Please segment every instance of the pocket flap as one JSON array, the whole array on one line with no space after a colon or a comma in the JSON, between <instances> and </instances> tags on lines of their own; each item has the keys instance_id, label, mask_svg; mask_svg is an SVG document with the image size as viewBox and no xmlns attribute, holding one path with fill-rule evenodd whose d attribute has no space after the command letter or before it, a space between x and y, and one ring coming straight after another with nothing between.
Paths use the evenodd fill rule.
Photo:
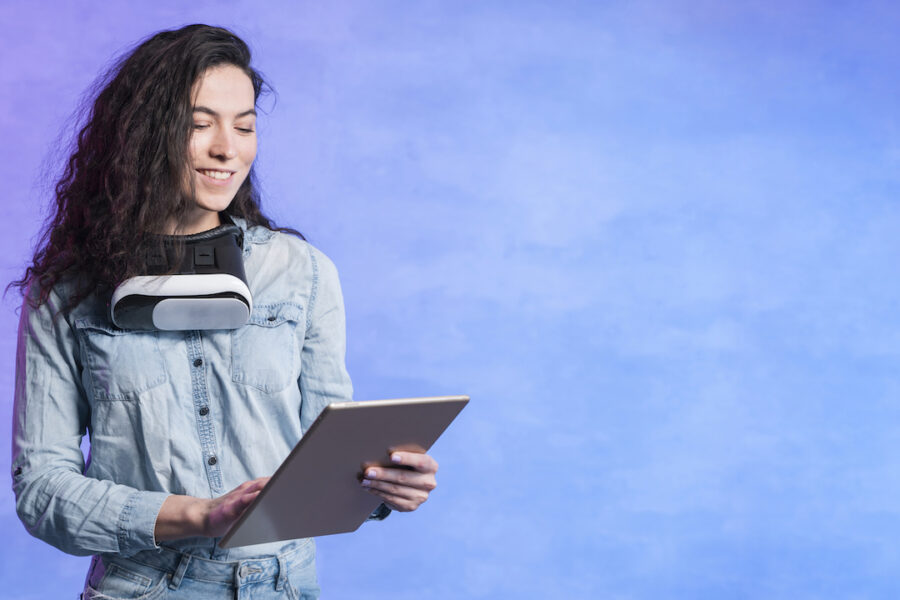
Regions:
<instances>
[{"instance_id":1,"label":"pocket flap","mask_svg":"<svg viewBox=\"0 0 900 600\"><path fill-rule=\"evenodd\" d=\"M117 327L106 319L95 317L79 318L74 321L74 325L75 329L81 331L102 333L115 336L126 335L133 333L144 333L156 330L139 329L122 329Z\"/></svg>"},{"instance_id":2,"label":"pocket flap","mask_svg":"<svg viewBox=\"0 0 900 600\"><path fill-rule=\"evenodd\" d=\"M267 327L275 327L287 321L295 322L299 322L302 317L303 311L302 307L296 304L288 303L281 303L269 305L254 305L249 322L256 325Z\"/></svg>"}]
</instances>

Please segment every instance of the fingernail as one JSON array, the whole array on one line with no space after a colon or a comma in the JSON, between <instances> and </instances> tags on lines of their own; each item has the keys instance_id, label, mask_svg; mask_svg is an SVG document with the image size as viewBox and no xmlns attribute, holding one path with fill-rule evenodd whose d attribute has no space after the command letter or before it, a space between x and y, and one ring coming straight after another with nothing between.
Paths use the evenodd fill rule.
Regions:
<instances>
[{"instance_id":1,"label":"fingernail","mask_svg":"<svg viewBox=\"0 0 900 600\"><path fill-rule=\"evenodd\" d=\"M362 486L366 486L367 487L371 485L371 480L367 479L363 479L361 482Z\"/></svg>"},{"instance_id":2,"label":"fingernail","mask_svg":"<svg viewBox=\"0 0 900 600\"><path fill-rule=\"evenodd\" d=\"M366 477L373 478L377 477L376 476L376 471L373 469L371 469L366 472Z\"/></svg>"},{"instance_id":3,"label":"fingernail","mask_svg":"<svg viewBox=\"0 0 900 600\"><path fill-rule=\"evenodd\" d=\"M401 460L401 458L399 454L395 453L391 455L391 460L396 463L399 463Z\"/></svg>"}]
</instances>

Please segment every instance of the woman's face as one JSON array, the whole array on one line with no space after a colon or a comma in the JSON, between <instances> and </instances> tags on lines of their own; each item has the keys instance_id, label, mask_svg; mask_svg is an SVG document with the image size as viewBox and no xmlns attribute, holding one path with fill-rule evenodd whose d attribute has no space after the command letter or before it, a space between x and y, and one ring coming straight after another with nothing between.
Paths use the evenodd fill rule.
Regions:
<instances>
[{"instance_id":1,"label":"woman's face","mask_svg":"<svg viewBox=\"0 0 900 600\"><path fill-rule=\"evenodd\" d=\"M238 67L231 65L209 68L196 82L193 89L193 123L190 144L190 176L193 182L195 207L189 213L185 234L208 230L220 224L218 213L227 207L248 175L257 152L256 117L253 86L249 77Z\"/></svg>"}]
</instances>

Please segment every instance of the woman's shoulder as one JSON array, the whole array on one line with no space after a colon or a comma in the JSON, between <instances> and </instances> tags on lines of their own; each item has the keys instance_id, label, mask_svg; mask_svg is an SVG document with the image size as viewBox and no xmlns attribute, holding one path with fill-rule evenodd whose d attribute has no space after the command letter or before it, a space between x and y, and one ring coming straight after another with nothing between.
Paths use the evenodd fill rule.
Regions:
<instances>
[{"instance_id":1,"label":"woman's shoulder","mask_svg":"<svg viewBox=\"0 0 900 600\"><path fill-rule=\"evenodd\" d=\"M306 240L286 232L274 231L269 243L273 245L276 252L283 258L284 264L302 268L312 277L313 283L320 282L326 282L330 284L338 279L337 267L333 261L321 250Z\"/></svg>"},{"instance_id":2,"label":"woman's shoulder","mask_svg":"<svg viewBox=\"0 0 900 600\"><path fill-rule=\"evenodd\" d=\"M90 293L73 304L73 300L80 296L79 291L84 288L84 283L78 276L67 274L54 283L49 289L45 289L36 278L29 282L23 293L22 302L22 309L31 312L43 312L51 315L55 318L63 315L68 320L89 314L97 313L102 311L104 304L96 294Z\"/></svg>"},{"instance_id":3,"label":"woman's shoulder","mask_svg":"<svg viewBox=\"0 0 900 600\"><path fill-rule=\"evenodd\" d=\"M304 265L314 270L325 269L329 271L335 270L335 266L332 260L321 250L303 238L288 232L269 229L260 225L248 225L245 220L238 217L230 217L244 232L244 239L245 251L249 249L249 253L253 253L253 246L267 247L268 252L283 260L291 260L297 266Z\"/></svg>"}]
</instances>

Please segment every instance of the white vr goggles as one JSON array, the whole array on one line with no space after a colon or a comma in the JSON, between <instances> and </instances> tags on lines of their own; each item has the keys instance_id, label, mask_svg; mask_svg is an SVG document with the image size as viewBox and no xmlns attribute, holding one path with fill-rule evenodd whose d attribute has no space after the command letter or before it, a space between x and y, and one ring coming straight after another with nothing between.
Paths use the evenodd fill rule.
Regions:
<instances>
[{"instance_id":1,"label":"white vr goggles","mask_svg":"<svg viewBox=\"0 0 900 600\"><path fill-rule=\"evenodd\" d=\"M179 269L173 274L169 274L174 256L173 243L164 241L165 255L156 251L148 260L148 274L136 276L124 281L114 290L110 304L111 318L116 326L123 329L174 330L235 329L247 323L252 309L252 297L248 287L242 259L243 231L237 226L229 222L209 231L180 237L184 244L184 255Z\"/></svg>"}]
</instances>

